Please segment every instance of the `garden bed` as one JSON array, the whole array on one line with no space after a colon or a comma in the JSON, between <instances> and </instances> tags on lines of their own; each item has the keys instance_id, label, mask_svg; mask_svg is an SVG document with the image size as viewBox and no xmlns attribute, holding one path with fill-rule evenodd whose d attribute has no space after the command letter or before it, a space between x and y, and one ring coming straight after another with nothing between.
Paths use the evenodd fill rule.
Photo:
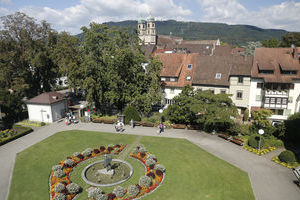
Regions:
<instances>
[{"instance_id":1,"label":"garden bed","mask_svg":"<svg viewBox=\"0 0 300 200\"><path fill-rule=\"evenodd\" d=\"M258 155L264 155L276 149L276 147L270 147L262 149L259 151L258 150L258 149L253 148L249 146L245 143L244 148L246 150Z\"/></svg>"},{"instance_id":2,"label":"garden bed","mask_svg":"<svg viewBox=\"0 0 300 200\"><path fill-rule=\"evenodd\" d=\"M12 128L13 129L8 129L0 132L0 146L5 144L16 139L28 134L32 132L33 130L33 129L28 127L18 126L17 125Z\"/></svg>"},{"instance_id":3,"label":"garden bed","mask_svg":"<svg viewBox=\"0 0 300 200\"><path fill-rule=\"evenodd\" d=\"M284 162L280 161L280 160L277 155L276 157L272 158L272 161L277 163L283 166L291 169L296 167L299 166L300 166L300 163L296 162L295 162L292 164L291 164Z\"/></svg>"}]
</instances>

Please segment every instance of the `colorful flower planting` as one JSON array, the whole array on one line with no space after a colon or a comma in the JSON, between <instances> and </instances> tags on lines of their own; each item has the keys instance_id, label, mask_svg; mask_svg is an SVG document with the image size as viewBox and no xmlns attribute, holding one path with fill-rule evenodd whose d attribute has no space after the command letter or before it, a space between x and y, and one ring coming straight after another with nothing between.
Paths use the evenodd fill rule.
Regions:
<instances>
[{"instance_id":1,"label":"colorful flower planting","mask_svg":"<svg viewBox=\"0 0 300 200\"><path fill-rule=\"evenodd\" d=\"M50 200L72 200L79 192L80 194L81 188L77 184L71 183L69 175L78 164L88 159L92 158L106 154L112 154L118 155L127 145L122 145L116 144L118 145L108 145L108 147L102 146L98 149L93 149L89 148L80 153L81 152L76 152L71 156L67 157L67 159L62 161L57 165L53 166L51 171L49 180L50 194Z\"/></svg>"},{"instance_id":2,"label":"colorful flower planting","mask_svg":"<svg viewBox=\"0 0 300 200\"><path fill-rule=\"evenodd\" d=\"M276 147L270 147L262 149L259 151L258 149L254 148L251 147L245 144L244 145L244 149L258 155L264 155L276 149Z\"/></svg>"},{"instance_id":3,"label":"colorful flower planting","mask_svg":"<svg viewBox=\"0 0 300 200\"><path fill-rule=\"evenodd\" d=\"M296 162L292 163L288 163L281 161L280 160L278 156L277 156L273 158L272 157L272 161L277 163L285 167L292 169L298 166L300 166L300 163Z\"/></svg>"},{"instance_id":4,"label":"colorful flower planting","mask_svg":"<svg viewBox=\"0 0 300 200\"><path fill-rule=\"evenodd\" d=\"M163 182L165 174L165 167L159 163L156 157L146 150L143 145L138 145L133 151L130 156L137 159L144 165L145 169L145 175L140 178L138 184L130 185L127 189L117 185L111 193L105 194L100 188L96 187L91 187L87 189L88 195L88 200L96 200L100 199L107 200L130 200L143 197L149 194L155 190ZM72 183L70 179L70 174L77 165L82 162L88 159L96 157L101 155L113 153L113 154L118 155L127 145L109 145L106 147L102 146L98 149L93 150L89 148L80 153L81 152L76 152L71 156L67 157L67 159L62 161L57 165L53 166L52 169L49 180L50 194L50 200L71 200L75 198L82 190L80 186L75 183Z\"/></svg>"}]
</instances>

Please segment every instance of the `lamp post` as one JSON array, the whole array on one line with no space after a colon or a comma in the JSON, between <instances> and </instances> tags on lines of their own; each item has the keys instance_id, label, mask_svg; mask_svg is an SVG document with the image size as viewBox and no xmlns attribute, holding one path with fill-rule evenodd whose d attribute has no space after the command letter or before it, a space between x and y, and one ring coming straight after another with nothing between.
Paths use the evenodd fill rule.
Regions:
<instances>
[{"instance_id":1,"label":"lamp post","mask_svg":"<svg viewBox=\"0 0 300 200\"><path fill-rule=\"evenodd\" d=\"M261 135L265 134L264 133L264 130L263 129L259 129L258 132L260 136L259 141L259 155L260 153L260 147L261 139Z\"/></svg>"}]
</instances>

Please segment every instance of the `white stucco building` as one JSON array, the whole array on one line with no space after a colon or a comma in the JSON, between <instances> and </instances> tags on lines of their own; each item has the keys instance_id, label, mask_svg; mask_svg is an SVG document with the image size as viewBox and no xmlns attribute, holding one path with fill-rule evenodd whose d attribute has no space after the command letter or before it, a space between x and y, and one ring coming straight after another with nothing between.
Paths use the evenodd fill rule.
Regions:
<instances>
[{"instance_id":1,"label":"white stucco building","mask_svg":"<svg viewBox=\"0 0 300 200\"><path fill-rule=\"evenodd\" d=\"M300 48L257 48L255 51L254 60L252 68L251 77L250 102L249 100L251 110L255 110L263 108L272 110L274 114L269 118L273 121L282 121L287 119L291 115L300 111L300 65L299 61L300 55Z\"/></svg>"},{"instance_id":2,"label":"white stucco building","mask_svg":"<svg viewBox=\"0 0 300 200\"><path fill-rule=\"evenodd\" d=\"M29 100L26 103L28 110L29 120L32 121L51 123L57 121L63 117L64 117L67 110L67 100L66 100L64 95L60 93L56 92L47 92L49 93L44 93Z\"/></svg>"}]
</instances>

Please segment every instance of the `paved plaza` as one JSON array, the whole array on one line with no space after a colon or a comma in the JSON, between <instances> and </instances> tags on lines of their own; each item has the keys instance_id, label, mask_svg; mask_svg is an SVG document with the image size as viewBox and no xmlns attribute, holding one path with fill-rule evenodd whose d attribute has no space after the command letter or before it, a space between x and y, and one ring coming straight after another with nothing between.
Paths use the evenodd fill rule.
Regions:
<instances>
[{"instance_id":1,"label":"paved plaza","mask_svg":"<svg viewBox=\"0 0 300 200\"><path fill-rule=\"evenodd\" d=\"M291 169L285 168L271 161L271 158L279 153L282 149L278 149L264 156L258 156L250 152L243 150L243 148L239 146L212 135L203 132L187 130L169 129L162 133L162 136L158 136L156 132L158 128L141 127L137 127L133 129L126 125L126 130L123 134L128 134L146 136L151 136L177 138L181 138L186 139L218 157L232 164L248 173L256 200L300 200L300 189L292 182L296 179L292 173ZM90 123L88 124L84 123L74 124L67 126L62 122L58 123L54 123L48 126L37 128L35 128L35 131L27 135L0 147L0 156L1 160L0 173L0 200L6 200L8 196L11 178L17 153L22 151L27 148L60 131L71 130L86 130L93 131L110 132L113 134L120 134L115 132L114 125Z\"/></svg>"}]
</instances>

